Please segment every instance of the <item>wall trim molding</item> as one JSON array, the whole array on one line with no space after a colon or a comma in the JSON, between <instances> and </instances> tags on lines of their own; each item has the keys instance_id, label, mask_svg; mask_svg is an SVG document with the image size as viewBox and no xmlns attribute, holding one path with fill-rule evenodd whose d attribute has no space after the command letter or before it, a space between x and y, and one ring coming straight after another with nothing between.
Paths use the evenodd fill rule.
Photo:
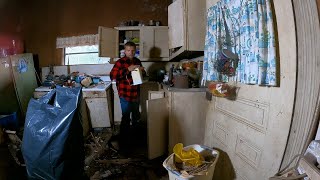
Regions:
<instances>
[{"instance_id":1,"label":"wall trim molding","mask_svg":"<svg viewBox=\"0 0 320 180\"><path fill-rule=\"evenodd\" d=\"M269 117L269 104L267 104L251 100L246 98L238 97L236 101L232 101L221 98L217 98L216 101L215 105L215 109L225 115L230 117L238 122L266 135L267 126L268 126L267 122ZM241 112L245 110L248 111L252 110L256 112L256 113L260 112L261 117L257 117L247 116ZM236 107L240 106L244 108L238 111L235 111Z\"/></svg>"},{"instance_id":2,"label":"wall trim molding","mask_svg":"<svg viewBox=\"0 0 320 180\"><path fill-rule=\"evenodd\" d=\"M320 87L320 52L318 48L320 47L320 32L319 19L316 0L292 0L296 28L297 48L297 80L295 100L291 126L286 148L281 165L281 168L285 167L296 154L303 153L315 134L315 130L319 120L319 106L320 101L319 97Z\"/></svg>"}]
</instances>

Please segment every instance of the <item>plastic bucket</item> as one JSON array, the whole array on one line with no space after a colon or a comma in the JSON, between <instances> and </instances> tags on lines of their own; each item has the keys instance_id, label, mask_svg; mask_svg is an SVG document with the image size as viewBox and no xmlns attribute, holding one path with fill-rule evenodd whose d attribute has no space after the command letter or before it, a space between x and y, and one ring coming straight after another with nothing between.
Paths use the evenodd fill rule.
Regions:
<instances>
[{"instance_id":1,"label":"plastic bucket","mask_svg":"<svg viewBox=\"0 0 320 180\"><path fill-rule=\"evenodd\" d=\"M183 177L180 172L172 168L173 162L173 158L174 154L171 154L163 163L163 167L166 168L169 174L169 180L212 180L215 168L216 165L219 157L219 153L218 151L213 149L206 146L199 145L195 144L196 145L192 145L184 147L185 151L186 150L190 148L193 148L205 157L211 156L216 158L215 159L211 165L209 167L206 174L204 175L196 175L187 177Z\"/></svg>"}]
</instances>

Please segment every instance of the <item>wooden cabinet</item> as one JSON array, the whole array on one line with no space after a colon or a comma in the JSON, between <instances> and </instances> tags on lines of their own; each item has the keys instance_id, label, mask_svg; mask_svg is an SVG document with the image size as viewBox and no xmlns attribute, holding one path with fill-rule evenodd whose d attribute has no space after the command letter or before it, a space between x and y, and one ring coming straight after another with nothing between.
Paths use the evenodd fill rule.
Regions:
<instances>
[{"instance_id":1,"label":"wooden cabinet","mask_svg":"<svg viewBox=\"0 0 320 180\"><path fill-rule=\"evenodd\" d=\"M82 89L82 100L80 106L80 113L82 122L83 130L83 135L86 136L90 133L90 128L98 128L111 127L111 124L113 124L112 118L111 93L111 89L108 84L104 85L99 85L96 87L105 87L105 89L99 89L95 90L89 89ZM51 90L46 87L38 87L33 94L34 98L38 99L39 98L46 94Z\"/></svg>"},{"instance_id":2,"label":"wooden cabinet","mask_svg":"<svg viewBox=\"0 0 320 180\"><path fill-rule=\"evenodd\" d=\"M116 124L120 124L122 116L121 106L120 103L120 99L118 93L117 86L116 88L116 83L114 83L116 82L112 83L113 97L113 120L115 123Z\"/></svg>"},{"instance_id":3,"label":"wooden cabinet","mask_svg":"<svg viewBox=\"0 0 320 180\"><path fill-rule=\"evenodd\" d=\"M146 101L147 113L147 131L148 157L149 159L153 159L163 155L166 154L168 146L168 122L169 118L168 101L168 97L164 97L164 92L162 91L149 91L149 100Z\"/></svg>"},{"instance_id":4,"label":"wooden cabinet","mask_svg":"<svg viewBox=\"0 0 320 180\"><path fill-rule=\"evenodd\" d=\"M146 122L147 117L146 100L148 100L148 92L151 91L157 91L159 90L159 86L157 82L146 82L141 85L140 86L140 102L141 120L144 122ZM116 85L115 83L112 84L113 96L113 100L114 105L113 112L114 116L113 117L114 122L118 123L118 125L121 121L122 114L121 109L120 101Z\"/></svg>"},{"instance_id":5,"label":"wooden cabinet","mask_svg":"<svg viewBox=\"0 0 320 180\"><path fill-rule=\"evenodd\" d=\"M168 6L168 10L169 42L170 60L180 59L187 58L192 58L203 54L205 41L206 15L206 0L196 0L198 1L190 0L177 0Z\"/></svg>"},{"instance_id":6,"label":"wooden cabinet","mask_svg":"<svg viewBox=\"0 0 320 180\"><path fill-rule=\"evenodd\" d=\"M142 61L169 61L168 34L168 26L127 26L125 27L114 27L116 28L99 27L98 34L99 32L99 57L106 57L117 58L121 57L120 52L124 47L125 41L132 41L136 43L137 47L137 57Z\"/></svg>"},{"instance_id":7,"label":"wooden cabinet","mask_svg":"<svg viewBox=\"0 0 320 180\"><path fill-rule=\"evenodd\" d=\"M166 97L162 98L163 91L153 92L149 92L149 97L153 97L156 99L149 99L147 102L147 107L148 141L148 157L151 159L162 155L166 152L172 153L172 150L175 144L183 142L184 146L195 144L203 144L205 131L207 107L208 107L208 103L205 97L205 92L201 91L190 91L186 90L184 91L165 91Z\"/></svg>"},{"instance_id":8,"label":"wooden cabinet","mask_svg":"<svg viewBox=\"0 0 320 180\"><path fill-rule=\"evenodd\" d=\"M96 128L111 127L112 120L111 101L111 92L109 87L106 91L83 91L83 98L84 98L88 108L89 116L91 120L91 124L92 128Z\"/></svg>"},{"instance_id":9,"label":"wooden cabinet","mask_svg":"<svg viewBox=\"0 0 320 180\"><path fill-rule=\"evenodd\" d=\"M169 153L172 153L174 145L178 143L183 143L185 146L195 144L203 144L204 140L206 120L206 114L208 105L207 101L205 97L205 92L180 92L171 91L169 94L169 138L169 142L168 149Z\"/></svg>"}]
</instances>

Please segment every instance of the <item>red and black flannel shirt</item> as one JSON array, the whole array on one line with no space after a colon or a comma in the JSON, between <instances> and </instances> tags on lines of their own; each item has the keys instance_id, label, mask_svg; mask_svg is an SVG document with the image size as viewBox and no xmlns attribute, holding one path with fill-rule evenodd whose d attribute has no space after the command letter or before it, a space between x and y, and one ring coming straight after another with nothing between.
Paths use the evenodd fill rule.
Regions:
<instances>
[{"instance_id":1,"label":"red and black flannel shirt","mask_svg":"<svg viewBox=\"0 0 320 180\"><path fill-rule=\"evenodd\" d=\"M111 80L116 80L116 84L118 92L119 97L124 97L127 101L131 102L135 102L139 101L139 96L140 86L138 85L131 85L133 84L133 80L131 74L131 72L127 68L131 65L138 65L142 66L141 62L138 58L133 58L132 62L129 58L126 57L120 58L122 59L117 60L110 73L110 76ZM144 71L143 74L145 73Z\"/></svg>"}]
</instances>

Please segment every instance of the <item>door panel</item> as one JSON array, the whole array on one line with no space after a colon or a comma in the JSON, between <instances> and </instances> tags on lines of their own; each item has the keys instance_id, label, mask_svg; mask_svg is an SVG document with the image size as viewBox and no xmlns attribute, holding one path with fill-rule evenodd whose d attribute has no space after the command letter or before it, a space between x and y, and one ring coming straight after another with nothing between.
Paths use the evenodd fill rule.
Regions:
<instances>
[{"instance_id":1,"label":"door panel","mask_svg":"<svg viewBox=\"0 0 320 180\"><path fill-rule=\"evenodd\" d=\"M199 51L199 50L203 51L204 49L205 36L206 28L206 14L205 5L206 1L202 0L195 1L193 0L186 0L187 4L187 15L186 13L187 19L187 26L186 24L187 30L187 46L186 50L187 49L191 51Z\"/></svg>"},{"instance_id":2,"label":"door panel","mask_svg":"<svg viewBox=\"0 0 320 180\"><path fill-rule=\"evenodd\" d=\"M151 56L151 51L154 46L154 28L150 27L145 27L147 28L142 28L140 31L141 45L140 58L150 58Z\"/></svg>"},{"instance_id":3,"label":"door panel","mask_svg":"<svg viewBox=\"0 0 320 180\"><path fill-rule=\"evenodd\" d=\"M147 100L147 118L148 140L148 157L150 160L163 155L167 152L168 142L168 126L169 112L167 107L168 99L169 98L161 98L159 99Z\"/></svg>"},{"instance_id":4,"label":"door panel","mask_svg":"<svg viewBox=\"0 0 320 180\"><path fill-rule=\"evenodd\" d=\"M92 126L92 128L103 127L111 127L110 120L110 115L107 98L86 98L85 101L88 107L89 112Z\"/></svg>"},{"instance_id":5,"label":"door panel","mask_svg":"<svg viewBox=\"0 0 320 180\"><path fill-rule=\"evenodd\" d=\"M34 89L38 86L37 83L34 65L33 58L32 54L28 53L24 54L21 54L10 56L11 61L12 65L12 71L14 83L14 86L16 91L16 95L22 111L24 117L26 114L29 101L33 96ZM27 70L26 72L22 72L20 73L17 69L19 66L19 61L25 61L27 64Z\"/></svg>"},{"instance_id":6,"label":"door panel","mask_svg":"<svg viewBox=\"0 0 320 180\"><path fill-rule=\"evenodd\" d=\"M119 56L119 31L115 29L111 28L108 28L99 26L98 32L99 34L99 57L103 57L118 58Z\"/></svg>"},{"instance_id":7,"label":"door panel","mask_svg":"<svg viewBox=\"0 0 320 180\"><path fill-rule=\"evenodd\" d=\"M217 148L222 152L215 171L214 179L246 179L250 180L261 179L267 179L278 171L280 167L287 141L292 117L296 82L296 48L295 27L293 15L292 4L291 0L274 0L275 14L277 25L280 64L279 69L280 87L265 87L254 85L248 85L237 83L240 88L237 99L233 101L217 97L212 100L210 104L210 110L207 114L205 140L205 145ZM212 5L214 0L207 0L207 5Z\"/></svg>"},{"instance_id":8,"label":"door panel","mask_svg":"<svg viewBox=\"0 0 320 180\"><path fill-rule=\"evenodd\" d=\"M169 57L169 53L168 42L169 41L168 34L168 29L166 28L155 28L154 37L154 53L152 55L153 58L167 58Z\"/></svg>"},{"instance_id":9,"label":"door panel","mask_svg":"<svg viewBox=\"0 0 320 180\"><path fill-rule=\"evenodd\" d=\"M185 0L176 0L176 1L169 5L168 8L168 19L169 33L168 31L169 39L169 49L170 49L183 46L185 44L185 40L184 36L185 28L186 27L184 23L185 5Z\"/></svg>"}]
</instances>

